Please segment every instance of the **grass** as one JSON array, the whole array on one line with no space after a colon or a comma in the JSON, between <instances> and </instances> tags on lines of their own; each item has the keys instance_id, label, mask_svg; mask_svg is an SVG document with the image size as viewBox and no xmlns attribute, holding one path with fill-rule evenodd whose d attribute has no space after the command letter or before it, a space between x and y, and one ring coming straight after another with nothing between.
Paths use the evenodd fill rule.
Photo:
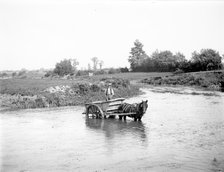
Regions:
<instances>
[{"instance_id":1,"label":"grass","mask_svg":"<svg viewBox=\"0 0 224 172\"><path fill-rule=\"evenodd\" d=\"M66 85L70 86L73 84L78 83L89 82L93 83L98 82L104 78L117 78L126 79L131 81L135 80L139 80L139 81L145 78L161 76L162 77L171 75L171 73L142 73L138 72L140 73L126 73L110 74L96 75L92 77L85 76L79 77L78 76L75 80L57 79L48 79L50 78L42 79L31 79L33 78L17 79L14 78L10 79L4 79L0 80L0 94L8 94L12 95L16 94L27 95L33 95L38 94L45 89L50 87Z\"/></svg>"},{"instance_id":2,"label":"grass","mask_svg":"<svg viewBox=\"0 0 224 172\"><path fill-rule=\"evenodd\" d=\"M76 83L76 81L69 80L55 79L54 80L48 79L3 79L5 80L0 80L0 93L3 94L19 94L28 95L32 94L34 95L45 89L49 87L56 86L67 85L71 86L74 83Z\"/></svg>"},{"instance_id":3,"label":"grass","mask_svg":"<svg viewBox=\"0 0 224 172\"><path fill-rule=\"evenodd\" d=\"M115 98L121 97L125 97L125 98L140 94L139 86L131 84L129 83L136 83L136 81L142 81L142 82L154 85L177 85L200 86L205 88L209 88L215 90L220 90L221 80L224 84L224 71L214 71L210 72L202 72L192 73L178 74L176 75L172 73L126 73L110 74L96 75L91 77L85 76L81 76L76 78L72 80L62 79L51 79L47 78L41 79L28 78L20 79L16 78L8 79L0 79L0 107L17 108L29 108L50 107L63 106L78 105L82 105L85 103L100 100L105 100L105 95L104 93L105 85L102 86L101 83L111 82L115 90ZM69 90L62 92L58 92L54 93L45 91L46 89L51 88L57 86L69 86ZM72 90L73 93L69 92Z\"/></svg>"},{"instance_id":4,"label":"grass","mask_svg":"<svg viewBox=\"0 0 224 172\"><path fill-rule=\"evenodd\" d=\"M33 79L29 78L21 79L8 79L0 80L0 103L1 107L7 107L12 109L23 108L31 108L52 107L63 106L78 105L82 105L85 103L100 100L105 100L105 95L104 91L107 82L112 82L112 85L116 94L114 98L123 97L130 97L136 95L140 93L139 87L130 85L130 82L119 75L114 74L112 75L108 75L89 77L78 77L74 80L58 79ZM54 93L50 91L45 90L51 88L55 89L56 87L69 86L67 90L63 91L58 91ZM131 75L126 74L125 78L129 78Z\"/></svg>"},{"instance_id":5,"label":"grass","mask_svg":"<svg viewBox=\"0 0 224 172\"><path fill-rule=\"evenodd\" d=\"M214 90L223 91L224 75L224 70L219 70L217 71L206 71L200 72L184 73L175 75L171 75L164 77L151 77L143 79L141 82L153 85L175 85L194 86L206 88L210 90Z\"/></svg>"},{"instance_id":6,"label":"grass","mask_svg":"<svg viewBox=\"0 0 224 172\"><path fill-rule=\"evenodd\" d=\"M107 77L113 77L118 78L127 79L131 81L135 80L139 80L139 81L145 78L152 77L162 77L172 75L172 73L168 72L162 72L164 73L156 72L147 73L145 72L129 72L127 73L108 74L100 75L93 76L93 79L101 79Z\"/></svg>"}]
</instances>

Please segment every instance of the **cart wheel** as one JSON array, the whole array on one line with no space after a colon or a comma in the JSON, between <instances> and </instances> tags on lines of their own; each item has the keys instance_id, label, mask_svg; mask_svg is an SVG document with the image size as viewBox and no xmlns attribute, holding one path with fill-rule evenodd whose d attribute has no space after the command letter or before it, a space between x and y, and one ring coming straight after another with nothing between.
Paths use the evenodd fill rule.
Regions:
<instances>
[{"instance_id":1,"label":"cart wheel","mask_svg":"<svg viewBox=\"0 0 224 172\"><path fill-rule=\"evenodd\" d=\"M104 114L102 110L98 105L92 104L88 106L87 109L86 115L87 113L87 115L91 114L95 116L97 118L103 118L104 116Z\"/></svg>"}]
</instances>

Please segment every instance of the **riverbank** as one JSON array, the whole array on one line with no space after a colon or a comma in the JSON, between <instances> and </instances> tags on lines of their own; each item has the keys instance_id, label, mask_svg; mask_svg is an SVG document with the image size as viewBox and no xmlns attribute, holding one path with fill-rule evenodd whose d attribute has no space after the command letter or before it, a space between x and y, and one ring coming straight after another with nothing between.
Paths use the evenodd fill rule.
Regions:
<instances>
[{"instance_id":1,"label":"riverbank","mask_svg":"<svg viewBox=\"0 0 224 172\"><path fill-rule=\"evenodd\" d=\"M161 77L162 76L150 77L146 78L141 80L141 83L144 83L152 85L161 85L168 86L166 85L172 86L176 85L183 86L194 86L208 89L209 90L220 91L224 91L224 70L220 70L218 71L210 71L200 72L186 73L169 75Z\"/></svg>"},{"instance_id":2,"label":"riverbank","mask_svg":"<svg viewBox=\"0 0 224 172\"><path fill-rule=\"evenodd\" d=\"M47 78L39 79L30 78L22 79L12 79L0 80L0 110L35 108L57 107L68 106L83 105L92 101L105 100L105 91L107 83L111 82L115 92L115 98L121 98L119 97L129 98L138 95L142 93L139 88L143 87L147 84L153 85L164 86L168 85L171 86L177 85L184 86L195 86L212 90L221 90L224 79L224 71L210 71L208 72L186 73L182 74L162 73L125 73L105 75L98 75L90 77L87 76L83 77L78 77L72 80L66 79L51 79Z\"/></svg>"},{"instance_id":3,"label":"riverbank","mask_svg":"<svg viewBox=\"0 0 224 172\"><path fill-rule=\"evenodd\" d=\"M16 78L8 79L4 79L0 80L0 110L35 108L57 107L62 106L68 106L83 105L92 101L105 100L105 91L107 83L111 82L115 92L114 98L121 98L119 97L129 98L138 95L142 93L140 90L141 85L135 83L147 77L164 76L171 75L171 73L128 73L111 74L95 75L91 77L87 76L77 77L73 79L69 79L57 78L58 79L46 78L39 79L33 78L28 78L20 79Z\"/></svg>"},{"instance_id":4,"label":"riverbank","mask_svg":"<svg viewBox=\"0 0 224 172\"><path fill-rule=\"evenodd\" d=\"M39 108L54 107L69 106L82 105L94 101L105 100L105 90L109 82L112 83L112 87L114 88L115 94L114 98L125 97L123 98L131 97L137 95L141 93L138 86L131 85L129 81L130 80L118 78L103 78L93 81L94 80L88 81L83 79L81 80L69 81L65 80L64 82L60 80L51 81L47 80L32 80L32 82L23 80L8 81L8 83L0 84L5 88L1 88L0 101L1 109L7 110L16 109Z\"/></svg>"}]
</instances>

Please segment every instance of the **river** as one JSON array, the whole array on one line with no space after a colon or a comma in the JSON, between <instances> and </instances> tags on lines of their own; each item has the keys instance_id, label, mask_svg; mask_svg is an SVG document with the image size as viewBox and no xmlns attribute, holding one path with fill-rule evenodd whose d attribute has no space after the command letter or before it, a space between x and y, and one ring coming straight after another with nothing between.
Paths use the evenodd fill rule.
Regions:
<instances>
[{"instance_id":1,"label":"river","mask_svg":"<svg viewBox=\"0 0 224 172\"><path fill-rule=\"evenodd\" d=\"M137 102L148 99L149 106L146 113L143 117L141 122L135 122L128 117L126 121L115 119L104 119L106 120L87 118L83 115L84 107L71 107L40 109L35 109L1 112L0 117L0 171L4 172L63 171L135 171L196 171L211 172L224 171L224 93L199 90L193 88L181 87L156 87L152 88L143 88L145 94L126 100L128 102Z\"/></svg>"}]
</instances>

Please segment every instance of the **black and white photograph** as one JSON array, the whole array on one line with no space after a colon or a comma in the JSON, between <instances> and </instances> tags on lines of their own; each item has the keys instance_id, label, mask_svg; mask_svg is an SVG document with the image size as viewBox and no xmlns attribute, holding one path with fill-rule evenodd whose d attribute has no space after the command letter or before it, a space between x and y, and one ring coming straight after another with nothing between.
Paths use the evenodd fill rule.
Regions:
<instances>
[{"instance_id":1,"label":"black and white photograph","mask_svg":"<svg viewBox=\"0 0 224 172\"><path fill-rule=\"evenodd\" d=\"M224 172L224 0L219 0L89 0L0 0L0 172Z\"/></svg>"}]
</instances>

